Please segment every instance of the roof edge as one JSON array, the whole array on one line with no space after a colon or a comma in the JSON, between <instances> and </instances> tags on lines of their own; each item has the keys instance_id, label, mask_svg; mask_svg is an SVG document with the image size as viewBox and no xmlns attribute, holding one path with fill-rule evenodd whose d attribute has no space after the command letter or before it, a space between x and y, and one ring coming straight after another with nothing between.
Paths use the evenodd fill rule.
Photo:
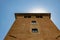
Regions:
<instances>
[{"instance_id":1,"label":"roof edge","mask_svg":"<svg viewBox=\"0 0 60 40\"><path fill-rule=\"evenodd\" d=\"M16 17L16 16L25 15L45 15L49 16L50 19L51 17L51 13L15 13L15 19Z\"/></svg>"}]
</instances>

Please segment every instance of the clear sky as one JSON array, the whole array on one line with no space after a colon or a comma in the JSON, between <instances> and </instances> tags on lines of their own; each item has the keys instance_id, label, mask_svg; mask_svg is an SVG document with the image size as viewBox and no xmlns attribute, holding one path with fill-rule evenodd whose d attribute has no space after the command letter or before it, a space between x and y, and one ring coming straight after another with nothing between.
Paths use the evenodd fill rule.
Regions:
<instances>
[{"instance_id":1,"label":"clear sky","mask_svg":"<svg viewBox=\"0 0 60 40\"><path fill-rule=\"evenodd\" d=\"M32 8L41 8L41 7L46 9L47 10L51 13L51 18L54 23L57 27L59 30L60 28L60 0L0 0L0 40L3 40L8 31L12 25L15 19L15 17L14 13L19 13L24 12L25 13L29 11L30 10L32 10Z\"/></svg>"}]
</instances>

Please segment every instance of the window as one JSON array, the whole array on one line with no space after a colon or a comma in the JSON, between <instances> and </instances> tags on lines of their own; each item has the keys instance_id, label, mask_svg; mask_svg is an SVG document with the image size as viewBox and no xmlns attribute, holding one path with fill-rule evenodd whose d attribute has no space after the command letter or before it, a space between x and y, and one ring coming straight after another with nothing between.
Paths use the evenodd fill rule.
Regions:
<instances>
[{"instance_id":1,"label":"window","mask_svg":"<svg viewBox=\"0 0 60 40\"><path fill-rule=\"evenodd\" d=\"M43 18L43 16L36 16L36 18Z\"/></svg>"},{"instance_id":2,"label":"window","mask_svg":"<svg viewBox=\"0 0 60 40\"><path fill-rule=\"evenodd\" d=\"M27 16L24 16L24 18L27 18Z\"/></svg>"},{"instance_id":3,"label":"window","mask_svg":"<svg viewBox=\"0 0 60 40\"><path fill-rule=\"evenodd\" d=\"M32 21L32 24L36 24L36 21Z\"/></svg>"},{"instance_id":4,"label":"window","mask_svg":"<svg viewBox=\"0 0 60 40\"><path fill-rule=\"evenodd\" d=\"M28 18L31 18L31 16L28 16Z\"/></svg>"},{"instance_id":5,"label":"window","mask_svg":"<svg viewBox=\"0 0 60 40\"><path fill-rule=\"evenodd\" d=\"M37 33L38 31L38 29L37 28L33 28L32 31L33 33Z\"/></svg>"},{"instance_id":6,"label":"window","mask_svg":"<svg viewBox=\"0 0 60 40\"><path fill-rule=\"evenodd\" d=\"M31 18L31 16L24 16L24 18Z\"/></svg>"}]
</instances>

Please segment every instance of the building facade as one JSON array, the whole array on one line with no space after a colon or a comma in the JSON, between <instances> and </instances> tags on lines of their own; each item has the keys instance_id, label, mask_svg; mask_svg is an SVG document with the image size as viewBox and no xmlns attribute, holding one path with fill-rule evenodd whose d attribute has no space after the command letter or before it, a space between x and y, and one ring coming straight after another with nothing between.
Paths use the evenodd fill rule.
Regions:
<instances>
[{"instance_id":1,"label":"building facade","mask_svg":"<svg viewBox=\"0 0 60 40\"><path fill-rule=\"evenodd\" d=\"M60 40L60 32L57 28L55 24L54 24L50 18L51 18L51 13L15 13L15 21L12 26L8 33L7 34L4 40Z\"/></svg>"}]
</instances>

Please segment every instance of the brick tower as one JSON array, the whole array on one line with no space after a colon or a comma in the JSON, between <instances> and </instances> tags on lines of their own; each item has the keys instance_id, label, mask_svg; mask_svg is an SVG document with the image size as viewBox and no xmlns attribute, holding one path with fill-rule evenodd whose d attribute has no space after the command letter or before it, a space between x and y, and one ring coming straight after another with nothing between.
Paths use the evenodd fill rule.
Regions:
<instances>
[{"instance_id":1,"label":"brick tower","mask_svg":"<svg viewBox=\"0 0 60 40\"><path fill-rule=\"evenodd\" d=\"M51 14L49 13L15 13L15 21L12 26L8 33L4 39L5 40L60 40L60 32L57 28L55 24L52 22L50 18L51 18Z\"/></svg>"}]
</instances>

